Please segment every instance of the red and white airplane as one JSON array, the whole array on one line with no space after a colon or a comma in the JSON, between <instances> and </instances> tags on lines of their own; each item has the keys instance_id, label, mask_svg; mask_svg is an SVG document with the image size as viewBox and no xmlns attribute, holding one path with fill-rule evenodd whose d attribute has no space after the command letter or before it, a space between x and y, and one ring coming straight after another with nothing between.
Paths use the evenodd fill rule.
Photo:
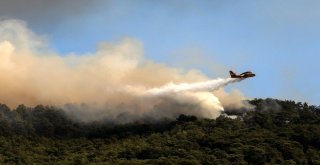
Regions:
<instances>
[{"instance_id":1,"label":"red and white airplane","mask_svg":"<svg viewBox=\"0 0 320 165\"><path fill-rule=\"evenodd\" d=\"M250 71L247 71L242 73L238 75L234 72L233 71L229 71L231 78L240 78L245 79L246 78L253 77L256 75Z\"/></svg>"}]
</instances>

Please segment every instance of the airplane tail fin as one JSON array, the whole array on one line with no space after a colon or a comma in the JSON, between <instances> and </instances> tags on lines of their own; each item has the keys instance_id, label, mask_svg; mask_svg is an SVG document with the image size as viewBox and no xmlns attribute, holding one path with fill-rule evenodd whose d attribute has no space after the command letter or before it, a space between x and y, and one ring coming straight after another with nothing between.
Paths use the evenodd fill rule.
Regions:
<instances>
[{"instance_id":1,"label":"airplane tail fin","mask_svg":"<svg viewBox=\"0 0 320 165\"><path fill-rule=\"evenodd\" d=\"M236 76L236 72L235 74L234 72L230 70L229 72L231 77L232 77L232 78Z\"/></svg>"}]
</instances>

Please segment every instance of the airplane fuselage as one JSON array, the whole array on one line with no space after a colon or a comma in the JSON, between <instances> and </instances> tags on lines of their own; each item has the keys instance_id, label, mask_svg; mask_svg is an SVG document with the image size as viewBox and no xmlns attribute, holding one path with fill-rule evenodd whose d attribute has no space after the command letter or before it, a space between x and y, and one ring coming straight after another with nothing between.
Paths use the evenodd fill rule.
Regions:
<instances>
[{"instance_id":1,"label":"airplane fuselage","mask_svg":"<svg viewBox=\"0 0 320 165\"><path fill-rule=\"evenodd\" d=\"M244 72L239 75L238 75L232 71L230 71L230 74L231 78L244 78L242 79L246 78L253 77L256 75L250 71Z\"/></svg>"}]
</instances>

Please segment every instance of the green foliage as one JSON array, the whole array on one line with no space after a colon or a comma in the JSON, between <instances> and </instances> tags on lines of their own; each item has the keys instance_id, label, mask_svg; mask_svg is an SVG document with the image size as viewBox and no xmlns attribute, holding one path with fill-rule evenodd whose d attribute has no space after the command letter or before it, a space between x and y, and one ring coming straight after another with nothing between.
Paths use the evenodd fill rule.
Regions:
<instances>
[{"instance_id":1,"label":"green foliage","mask_svg":"<svg viewBox=\"0 0 320 165\"><path fill-rule=\"evenodd\" d=\"M68 118L63 111L53 107L39 105L34 108L30 108L20 105L14 110L10 110L5 104L0 104L0 164L131 164L156 164L173 165L177 164L186 165L203 164L207 165L214 164L315 164L320 164L320 111L318 107L309 106L305 103L296 103L292 101L284 101L269 99L256 99L249 102L256 106L255 110L241 111L237 119L231 119L226 116L221 116L214 120L204 119L198 119L193 116L180 115L176 121L159 123L148 123L139 122L120 125L115 125L106 122L84 123L79 123Z\"/></svg>"}]
</instances>

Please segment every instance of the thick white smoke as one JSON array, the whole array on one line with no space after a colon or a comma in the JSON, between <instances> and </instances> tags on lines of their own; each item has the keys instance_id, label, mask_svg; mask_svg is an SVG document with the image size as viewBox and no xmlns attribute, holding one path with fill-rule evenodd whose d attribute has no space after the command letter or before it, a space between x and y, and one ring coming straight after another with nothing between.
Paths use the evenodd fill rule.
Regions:
<instances>
[{"instance_id":1,"label":"thick white smoke","mask_svg":"<svg viewBox=\"0 0 320 165\"><path fill-rule=\"evenodd\" d=\"M181 84L170 83L163 86L158 87L149 89L143 88L145 87L128 86L123 90L129 93L127 95L134 95L135 97L143 100L144 107L149 106L142 116L137 117L160 118L171 118L175 117L180 114L187 114L205 118L216 118L224 109L221 103L218 98L212 92L228 84L236 82L241 81L241 79L226 78L226 79L219 78L215 80L210 80L191 83L179 83ZM130 114L130 118L134 116L133 114ZM124 111L128 115L128 111ZM143 109L141 106L139 110ZM130 107L136 107L134 106L127 106Z\"/></svg>"},{"instance_id":2,"label":"thick white smoke","mask_svg":"<svg viewBox=\"0 0 320 165\"><path fill-rule=\"evenodd\" d=\"M143 58L143 50L141 42L131 39L125 39L118 43L101 43L96 52L85 54L59 54L52 50L47 43L45 38L38 35L29 30L24 22L17 20L5 20L0 22L0 70L1 74L0 85L0 102L13 107L22 104L29 106L34 106L38 104L52 105L64 108L68 114L76 119L84 121L100 120L105 118L118 122L128 122L140 119L146 119L155 120L163 118L173 118L182 113L200 117L213 118L218 116L224 107L231 105L242 106L243 95L238 92L227 93L218 88L239 80L235 79L222 79L210 80L200 72L196 70L185 71L177 68L172 68L162 64L158 64ZM214 95L212 90L216 90Z\"/></svg>"}]
</instances>

